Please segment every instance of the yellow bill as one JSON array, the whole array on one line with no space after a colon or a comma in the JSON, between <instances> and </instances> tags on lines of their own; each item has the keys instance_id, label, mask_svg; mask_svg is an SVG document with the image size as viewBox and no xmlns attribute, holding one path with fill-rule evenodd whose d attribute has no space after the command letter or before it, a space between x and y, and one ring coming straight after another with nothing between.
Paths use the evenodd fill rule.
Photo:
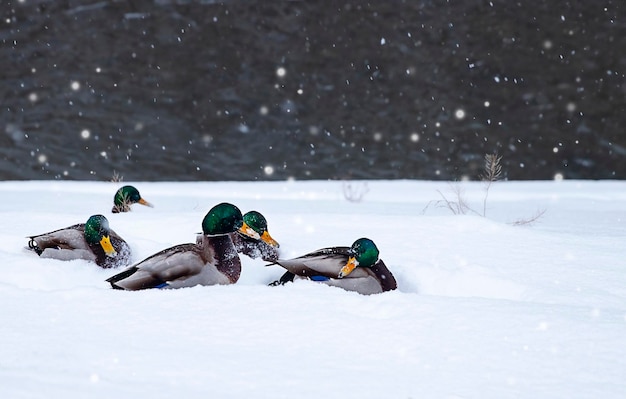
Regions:
<instances>
[{"instance_id":1,"label":"yellow bill","mask_svg":"<svg viewBox=\"0 0 626 399\"><path fill-rule=\"evenodd\" d=\"M239 232L244 235L258 240L261 239L260 235L250 227L249 227L244 221L242 225L239 229Z\"/></svg>"},{"instance_id":2,"label":"yellow bill","mask_svg":"<svg viewBox=\"0 0 626 399\"><path fill-rule=\"evenodd\" d=\"M338 278L342 278L349 275L358 265L358 262L354 256L351 256L345 266L343 266L338 276Z\"/></svg>"},{"instance_id":3,"label":"yellow bill","mask_svg":"<svg viewBox=\"0 0 626 399\"><path fill-rule=\"evenodd\" d=\"M261 240L270 245L274 247L279 247L279 243L273 239L267 230L262 234L261 239Z\"/></svg>"},{"instance_id":4,"label":"yellow bill","mask_svg":"<svg viewBox=\"0 0 626 399\"><path fill-rule=\"evenodd\" d=\"M152 204L142 198L140 198L138 202L140 204L150 207L155 207Z\"/></svg>"},{"instance_id":5,"label":"yellow bill","mask_svg":"<svg viewBox=\"0 0 626 399\"><path fill-rule=\"evenodd\" d=\"M113 247L110 240L109 236L103 236L101 240L100 239L100 244L102 247L106 255L110 257L115 257L117 254L116 250Z\"/></svg>"}]
</instances>

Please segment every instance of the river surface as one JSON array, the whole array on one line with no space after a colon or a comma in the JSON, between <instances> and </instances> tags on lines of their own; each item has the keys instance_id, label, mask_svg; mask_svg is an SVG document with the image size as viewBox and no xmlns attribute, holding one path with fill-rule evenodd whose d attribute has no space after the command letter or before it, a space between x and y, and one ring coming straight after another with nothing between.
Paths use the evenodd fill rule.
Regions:
<instances>
[{"instance_id":1,"label":"river surface","mask_svg":"<svg viewBox=\"0 0 626 399\"><path fill-rule=\"evenodd\" d=\"M141 180L420 179L480 179L485 155L496 153L501 157L503 179L622 179L626 177L626 10L621 1L432 1L330 2L302 1L74 1L26 0L3 2L0 8L0 179Z\"/></svg>"}]
</instances>

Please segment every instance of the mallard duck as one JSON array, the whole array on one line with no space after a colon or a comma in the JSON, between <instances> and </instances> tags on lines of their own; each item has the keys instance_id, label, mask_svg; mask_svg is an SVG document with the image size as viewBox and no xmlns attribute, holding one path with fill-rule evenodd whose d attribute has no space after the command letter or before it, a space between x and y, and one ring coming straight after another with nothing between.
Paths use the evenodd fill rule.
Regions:
<instances>
[{"instance_id":1,"label":"mallard duck","mask_svg":"<svg viewBox=\"0 0 626 399\"><path fill-rule=\"evenodd\" d=\"M212 208L206 215L202 222L202 229L203 233L198 242L177 245L157 253L106 280L114 289L137 290L153 288L178 288L199 285L233 284L238 281L241 271L241 263L229 234L238 231L257 239L261 237L244 223L240 210L234 205L227 203L221 203Z\"/></svg>"},{"instance_id":2,"label":"mallard duck","mask_svg":"<svg viewBox=\"0 0 626 399\"><path fill-rule=\"evenodd\" d=\"M131 205L137 203L150 207L153 207L153 205L142 198L138 190L133 186L127 185L120 188L116 193L114 197L114 205L112 209L112 213L116 213L127 212L131 211Z\"/></svg>"},{"instance_id":3,"label":"mallard duck","mask_svg":"<svg viewBox=\"0 0 626 399\"><path fill-rule=\"evenodd\" d=\"M28 247L41 257L65 260L83 259L94 262L104 268L109 268L129 265L131 260L131 253L129 245L109 227L109 223L104 215L93 215L85 222L50 232L29 237Z\"/></svg>"},{"instance_id":4,"label":"mallard duck","mask_svg":"<svg viewBox=\"0 0 626 399\"><path fill-rule=\"evenodd\" d=\"M238 231L230 234L231 238L237 252L255 259L261 257L264 261L273 262L278 259L278 252L279 244L271 236L268 231L267 221L263 215L256 211L250 211L243 215L243 222L253 231L249 231L247 235ZM198 235L197 242L202 239L202 235ZM253 235L258 235L261 239L252 238Z\"/></svg>"},{"instance_id":5,"label":"mallard duck","mask_svg":"<svg viewBox=\"0 0 626 399\"><path fill-rule=\"evenodd\" d=\"M360 238L353 243L351 247L338 247L324 248L296 258L287 260L278 260L273 263L281 266L288 271L278 280L270 285L278 285L293 281L296 276L320 282L328 285L342 288L349 291L355 291L362 294L373 294L397 289L396 280L383 261L379 259L379 251L373 241L367 238Z\"/></svg>"}]
</instances>

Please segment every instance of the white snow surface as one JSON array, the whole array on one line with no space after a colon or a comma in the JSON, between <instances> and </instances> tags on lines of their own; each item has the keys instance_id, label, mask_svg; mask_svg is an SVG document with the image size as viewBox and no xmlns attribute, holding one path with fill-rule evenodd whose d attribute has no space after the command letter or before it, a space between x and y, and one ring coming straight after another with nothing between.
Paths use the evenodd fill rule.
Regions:
<instances>
[{"instance_id":1,"label":"white snow surface","mask_svg":"<svg viewBox=\"0 0 626 399\"><path fill-rule=\"evenodd\" d=\"M371 181L350 183L355 190L368 189L360 202L346 200L345 183L336 181L132 183L155 208L134 205L132 213L111 214L112 198L121 182L0 182L0 315L0 398L404 398L626 398L626 181L597 181L495 182L488 191L486 215L455 215L439 202L444 197L455 201L457 190L472 208L482 214L485 184L480 182ZM237 285L129 292L113 290L104 280L122 269L105 270L80 259L67 262L41 258L26 250L27 236L86 221L91 214L104 213L113 229L130 243L135 262L171 245L195 241L203 217L212 206L223 201L235 203L243 212L254 209L266 215L271 235L281 244L281 258L291 258L327 246L347 246L363 235L376 241L383 259L398 281L398 290L368 297L306 280L278 287L268 287L284 270L241 255L243 272ZM534 223L514 224L542 213Z\"/></svg>"}]
</instances>

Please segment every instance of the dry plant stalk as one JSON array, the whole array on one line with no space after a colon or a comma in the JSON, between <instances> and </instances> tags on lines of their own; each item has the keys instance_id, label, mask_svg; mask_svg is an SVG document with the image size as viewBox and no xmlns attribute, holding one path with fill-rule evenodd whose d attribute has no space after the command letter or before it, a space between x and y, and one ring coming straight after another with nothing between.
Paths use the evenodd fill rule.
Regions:
<instances>
[{"instance_id":1,"label":"dry plant stalk","mask_svg":"<svg viewBox=\"0 0 626 399\"><path fill-rule=\"evenodd\" d=\"M528 218L524 219L519 219L509 224L516 226L528 225L532 225L533 224L543 216L546 211L545 209L540 209L532 216Z\"/></svg>"},{"instance_id":2,"label":"dry plant stalk","mask_svg":"<svg viewBox=\"0 0 626 399\"><path fill-rule=\"evenodd\" d=\"M495 154L486 154L484 158L485 162L484 167L485 173L481 176L483 181L492 182L499 180L501 173L502 169L500 163L502 157Z\"/></svg>"},{"instance_id":3,"label":"dry plant stalk","mask_svg":"<svg viewBox=\"0 0 626 399\"><path fill-rule=\"evenodd\" d=\"M114 204L113 208L112 209L112 213L130 212L132 210L131 208L132 202L129 197L128 194L124 193L122 195L121 202L118 204Z\"/></svg>"},{"instance_id":4,"label":"dry plant stalk","mask_svg":"<svg viewBox=\"0 0 626 399\"><path fill-rule=\"evenodd\" d=\"M450 210L454 215L466 214L469 212L476 213L467 203L463 194L463 190L460 186L456 185L457 186L451 186L451 189L454 193L457 200L456 201L450 200L439 190L436 190L442 198L441 200L429 202L424 211L431 205L435 204L434 205L438 207L444 207Z\"/></svg>"},{"instance_id":5,"label":"dry plant stalk","mask_svg":"<svg viewBox=\"0 0 626 399\"><path fill-rule=\"evenodd\" d=\"M369 192L369 187L368 189L367 183L363 183L353 186L353 184L345 181L342 183L342 187L344 198L350 202L361 202L366 194Z\"/></svg>"},{"instance_id":6,"label":"dry plant stalk","mask_svg":"<svg viewBox=\"0 0 626 399\"><path fill-rule=\"evenodd\" d=\"M483 201L483 211L482 216L486 216L486 212L487 202L489 191L491 184L499 179L501 175L501 170L502 170L500 162L502 157L495 154L485 154L485 160L484 169L485 173L481 176L482 180L486 182L485 195Z\"/></svg>"},{"instance_id":7,"label":"dry plant stalk","mask_svg":"<svg viewBox=\"0 0 626 399\"><path fill-rule=\"evenodd\" d=\"M110 180L112 182L122 182L123 180L123 176L122 176L116 171L114 171L112 176Z\"/></svg>"},{"instance_id":8,"label":"dry plant stalk","mask_svg":"<svg viewBox=\"0 0 626 399\"><path fill-rule=\"evenodd\" d=\"M490 188L492 184L500 179L502 171L501 162L502 157L495 154L485 154L484 173L480 175L481 180L486 183L485 188L485 194L483 200L483 209L482 214L478 212L469 206L464 196L462 188L458 185L450 187L457 200L449 200L441 191L437 190L442 199L430 201L421 213L425 213L428 208L432 206L447 208L455 215L471 213L479 216L486 217L487 202ZM520 219L510 224L513 225L528 225L532 224L541 218L545 212L545 208L536 212L535 215L525 219Z\"/></svg>"}]
</instances>

